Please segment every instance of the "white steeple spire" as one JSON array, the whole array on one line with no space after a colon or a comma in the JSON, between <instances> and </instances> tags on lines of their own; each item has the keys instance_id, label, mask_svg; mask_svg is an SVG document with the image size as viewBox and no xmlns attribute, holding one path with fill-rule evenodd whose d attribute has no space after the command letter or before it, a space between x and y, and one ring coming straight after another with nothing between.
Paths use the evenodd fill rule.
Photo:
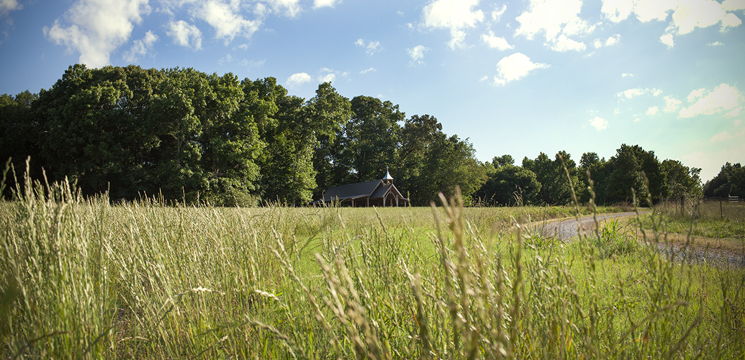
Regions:
<instances>
[{"instance_id":1,"label":"white steeple spire","mask_svg":"<svg viewBox=\"0 0 745 360\"><path fill-rule=\"evenodd\" d=\"M389 172L388 167L386 167L386 173L383 179L381 179L385 182L392 182L393 180L393 179Z\"/></svg>"}]
</instances>

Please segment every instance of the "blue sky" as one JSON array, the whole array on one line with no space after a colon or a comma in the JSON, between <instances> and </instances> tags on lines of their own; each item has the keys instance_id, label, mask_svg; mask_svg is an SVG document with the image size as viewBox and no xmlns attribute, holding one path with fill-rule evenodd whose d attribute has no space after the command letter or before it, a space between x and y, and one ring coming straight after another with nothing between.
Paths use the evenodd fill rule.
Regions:
<instances>
[{"instance_id":1,"label":"blue sky","mask_svg":"<svg viewBox=\"0 0 745 360\"><path fill-rule=\"evenodd\" d=\"M623 143L636 144L655 151L660 158L672 158L702 169L704 181L714 176L725 161L745 162L745 15L745 0L525 0L521 1L483 0L367 1L337 0L0 0L0 94L49 88L71 63L84 63L92 67L134 64L149 68L191 67L209 73L232 72L242 78L276 77L293 94L309 98L320 81L331 81L344 96L369 95L396 102L407 115L428 113L439 118L446 131L471 140L481 161L506 153L518 159L565 150L578 159L582 152L594 151L607 158Z\"/></svg>"}]
</instances>

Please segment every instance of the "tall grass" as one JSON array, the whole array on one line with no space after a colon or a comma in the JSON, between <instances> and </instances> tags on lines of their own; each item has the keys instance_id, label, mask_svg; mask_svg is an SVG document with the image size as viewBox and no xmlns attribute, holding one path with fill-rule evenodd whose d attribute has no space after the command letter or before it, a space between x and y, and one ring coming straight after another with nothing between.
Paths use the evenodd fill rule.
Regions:
<instances>
[{"instance_id":1,"label":"tall grass","mask_svg":"<svg viewBox=\"0 0 745 360\"><path fill-rule=\"evenodd\" d=\"M359 209L274 207L250 209L163 205L151 199L112 206L106 197L83 198L67 183L44 185L27 180L16 190L16 200L0 203L1 356L7 358L382 358L744 358L745 306L744 271L672 262L647 247L629 245L632 240L617 227L598 228L596 236L570 243L540 238L514 221L572 215L568 208L465 209L459 197L442 199L438 208Z\"/></svg>"},{"instance_id":2,"label":"tall grass","mask_svg":"<svg viewBox=\"0 0 745 360\"><path fill-rule=\"evenodd\" d=\"M677 202L668 202L657 205L656 210L663 217L665 229L671 232L682 233L692 232L692 234L711 238L725 238L745 240L745 203L741 202L713 201L694 199L683 203Z\"/></svg>"}]
</instances>

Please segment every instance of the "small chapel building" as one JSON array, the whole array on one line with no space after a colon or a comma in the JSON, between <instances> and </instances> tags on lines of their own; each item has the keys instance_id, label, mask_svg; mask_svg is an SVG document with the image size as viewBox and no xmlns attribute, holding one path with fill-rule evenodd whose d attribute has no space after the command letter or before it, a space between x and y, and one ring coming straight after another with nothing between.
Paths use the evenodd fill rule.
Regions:
<instances>
[{"instance_id":1,"label":"small chapel building","mask_svg":"<svg viewBox=\"0 0 745 360\"><path fill-rule=\"evenodd\" d=\"M409 204L409 199L403 196L393 183L393 179L387 169L385 176L379 180L358 183L348 184L332 187L324 191L322 199L314 202L319 205L337 204L341 206L362 207L366 207L375 206L379 207L398 206L405 206Z\"/></svg>"}]
</instances>

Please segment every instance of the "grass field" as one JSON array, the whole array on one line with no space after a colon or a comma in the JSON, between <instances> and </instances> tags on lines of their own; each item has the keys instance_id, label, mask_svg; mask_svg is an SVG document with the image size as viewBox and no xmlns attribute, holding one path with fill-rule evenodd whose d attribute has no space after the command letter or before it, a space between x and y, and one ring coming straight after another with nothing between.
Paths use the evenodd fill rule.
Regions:
<instances>
[{"instance_id":1,"label":"grass field","mask_svg":"<svg viewBox=\"0 0 745 360\"><path fill-rule=\"evenodd\" d=\"M682 210L678 203L667 203L659 205L656 209L661 221L661 228L669 232L707 237L708 238L745 240L745 202L733 202L704 201L687 204ZM645 228L651 229L653 225L651 221L644 221Z\"/></svg>"},{"instance_id":2,"label":"grass field","mask_svg":"<svg viewBox=\"0 0 745 360\"><path fill-rule=\"evenodd\" d=\"M84 200L65 186L38 187L17 201L0 203L0 329L2 358L296 358L307 359L366 358L375 359L448 358L743 358L745 354L745 271L671 262L609 222L596 236L565 244L522 231L514 223L571 216L572 207L530 208L463 208L455 202L437 209L421 208L352 209L348 208L259 208L251 209L165 206L146 201L111 206L105 197Z\"/></svg>"}]
</instances>

